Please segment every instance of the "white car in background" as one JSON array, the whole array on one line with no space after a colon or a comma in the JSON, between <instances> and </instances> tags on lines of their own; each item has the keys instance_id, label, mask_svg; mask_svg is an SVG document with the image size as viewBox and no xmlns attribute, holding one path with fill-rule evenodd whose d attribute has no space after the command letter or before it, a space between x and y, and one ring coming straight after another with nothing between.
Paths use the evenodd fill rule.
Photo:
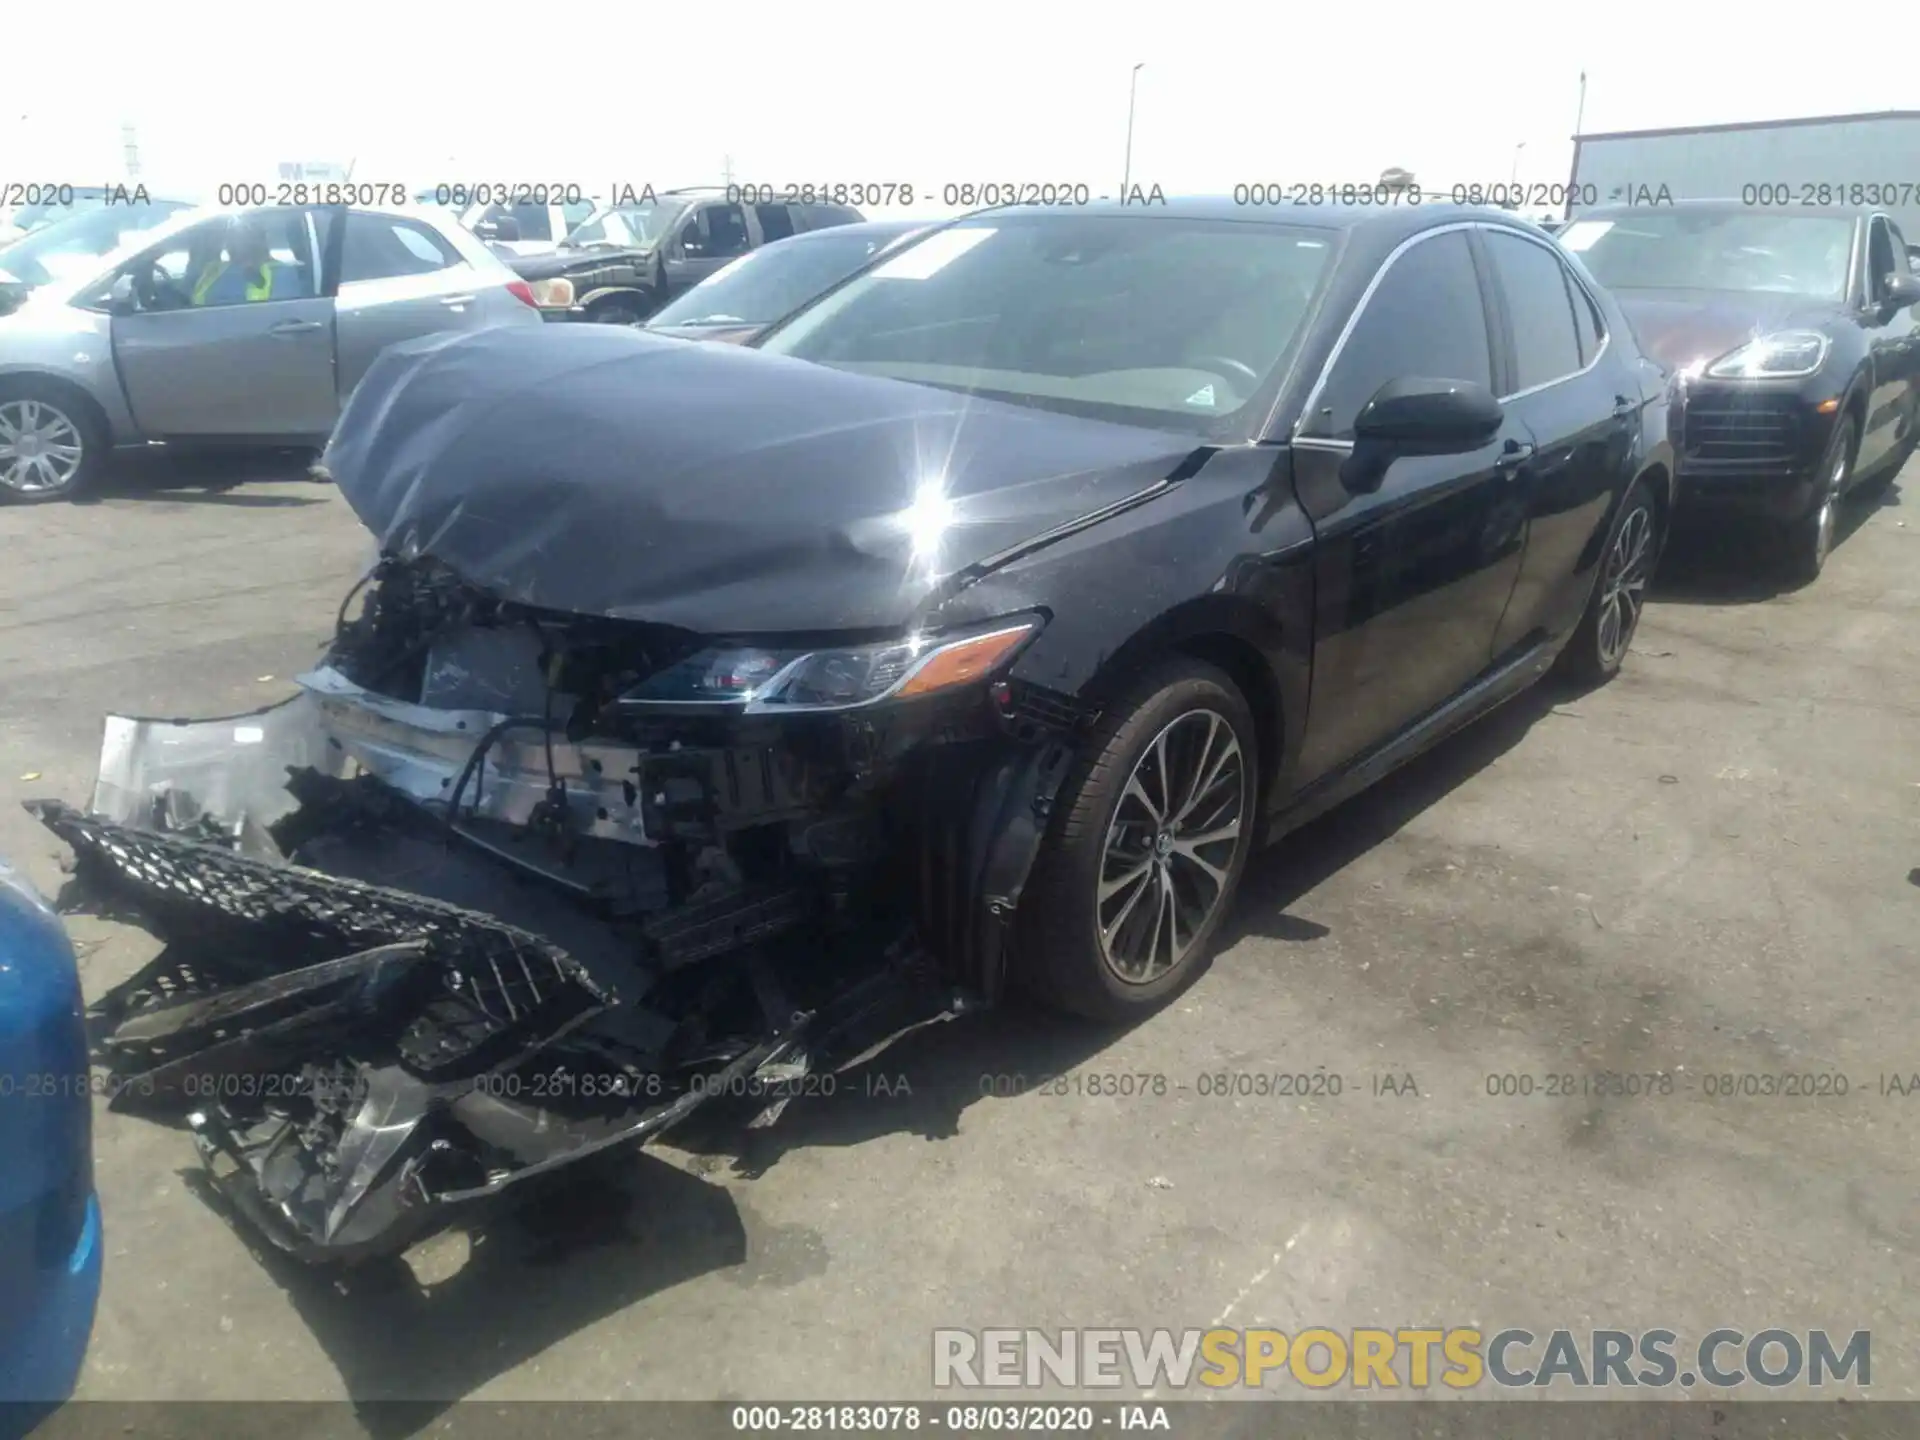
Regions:
<instances>
[{"instance_id":1,"label":"white car in background","mask_svg":"<svg viewBox=\"0 0 1920 1440\"><path fill-rule=\"evenodd\" d=\"M597 209L593 201L582 198L553 203L495 203L470 205L460 218L462 225L489 243L517 255L539 254L554 250L570 231L586 221Z\"/></svg>"}]
</instances>

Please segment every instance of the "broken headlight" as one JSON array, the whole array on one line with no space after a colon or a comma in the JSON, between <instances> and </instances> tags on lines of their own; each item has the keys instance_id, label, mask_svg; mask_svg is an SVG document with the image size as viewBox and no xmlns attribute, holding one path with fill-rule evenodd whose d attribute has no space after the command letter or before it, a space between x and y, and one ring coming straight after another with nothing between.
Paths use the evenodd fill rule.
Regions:
<instances>
[{"instance_id":1,"label":"broken headlight","mask_svg":"<svg viewBox=\"0 0 1920 1440\"><path fill-rule=\"evenodd\" d=\"M801 650L722 645L709 647L651 676L621 696L622 704L719 706L760 713L843 709L931 694L981 680L1008 661L1041 626L1040 618L1029 616L1001 622L988 629L949 636L915 636L863 645Z\"/></svg>"}]
</instances>

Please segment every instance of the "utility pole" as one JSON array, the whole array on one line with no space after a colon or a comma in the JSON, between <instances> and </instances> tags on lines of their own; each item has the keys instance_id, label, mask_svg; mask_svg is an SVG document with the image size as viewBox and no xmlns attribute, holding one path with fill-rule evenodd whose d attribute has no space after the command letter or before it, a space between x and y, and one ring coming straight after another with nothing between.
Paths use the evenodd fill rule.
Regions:
<instances>
[{"instance_id":1,"label":"utility pole","mask_svg":"<svg viewBox=\"0 0 1920 1440\"><path fill-rule=\"evenodd\" d=\"M1127 192L1130 179L1131 157L1138 72L1143 67L1145 62L1140 62L1133 65L1130 79L1129 102L1126 143L1125 164L1121 194L1122 204L1126 203Z\"/></svg>"},{"instance_id":2,"label":"utility pole","mask_svg":"<svg viewBox=\"0 0 1920 1440\"><path fill-rule=\"evenodd\" d=\"M122 124L123 159L126 178L130 181L138 181L141 171L136 126L130 122Z\"/></svg>"},{"instance_id":3,"label":"utility pole","mask_svg":"<svg viewBox=\"0 0 1920 1440\"><path fill-rule=\"evenodd\" d=\"M723 157L723 184L731 190L733 183L733 171L731 158L730 154Z\"/></svg>"},{"instance_id":4,"label":"utility pole","mask_svg":"<svg viewBox=\"0 0 1920 1440\"><path fill-rule=\"evenodd\" d=\"M1573 157L1570 167L1570 175L1562 215L1562 220L1570 220L1578 176L1580 152L1587 84L1587 74L1583 69L1579 74L1579 90L1573 146Z\"/></svg>"}]
</instances>

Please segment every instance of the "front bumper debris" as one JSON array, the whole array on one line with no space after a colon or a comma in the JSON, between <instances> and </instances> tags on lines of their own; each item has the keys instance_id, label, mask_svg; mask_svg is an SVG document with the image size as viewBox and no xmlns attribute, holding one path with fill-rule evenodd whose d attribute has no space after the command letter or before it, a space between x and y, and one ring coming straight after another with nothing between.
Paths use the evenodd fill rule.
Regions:
<instances>
[{"instance_id":1,"label":"front bumper debris","mask_svg":"<svg viewBox=\"0 0 1920 1440\"><path fill-rule=\"evenodd\" d=\"M341 646L289 702L252 714L198 722L110 717L88 810L49 800L28 807L76 853L76 885L145 923L164 944L152 963L93 1003L96 1059L111 1071L115 1108L178 1113L232 1210L282 1249L308 1261L352 1259L400 1248L471 1201L617 1145L647 1142L712 1100L749 1101L750 1124L772 1123L791 1099L915 1030L990 1005L1004 982L1012 915L1072 749L1069 738L1022 719L1018 735L951 713L930 713L897 730L870 718L731 726L671 720L536 726L556 668L545 654L516 655L512 631L453 630L432 644L355 657ZM396 653L414 674L375 691L361 677L392 672Z\"/></svg>"}]
</instances>

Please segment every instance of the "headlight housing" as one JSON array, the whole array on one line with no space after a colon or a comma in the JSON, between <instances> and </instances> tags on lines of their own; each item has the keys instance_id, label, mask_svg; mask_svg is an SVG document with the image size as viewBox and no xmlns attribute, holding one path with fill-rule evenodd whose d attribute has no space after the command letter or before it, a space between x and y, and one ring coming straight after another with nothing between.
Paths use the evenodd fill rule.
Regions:
<instances>
[{"instance_id":1,"label":"headlight housing","mask_svg":"<svg viewBox=\"0 0 1920 1440\"><path fill-rule=\"evenodd\" d=\"M1727 379L1803 377L1815 373L1824 362L1830 345L1828 337L1818 331L1794 330L1766 335L1744 344L1711 364L1705 372L1709 377Z\"/></svg>"},{"instance_id":2,"label":"headlight housing","mask_svg":"<svg viewBox=\"0 0 1920 1440\"><path fill-rule=\"evenodd\" d=\"M544 308L570 308L575 302L575 288L571 280L564 277L554 277L530 282L529 287L537 306Z\"/></svg>"},{"instance_id":3,"label":"headlight housing","mask_svg":"<svg viewBox=\"0 0 1920 1440\"><path fill-rule=\"evenodd\" d=\"M1042 627L1039 616L1021 616L955 635L910 637L864 645L802 649L768 649L739 645L714 645L656 673L622 695L619 703L638 707L693 706L763 714L845 710L933 694L979 681L1009 661Z\"/></svg>"}]
</instances>

